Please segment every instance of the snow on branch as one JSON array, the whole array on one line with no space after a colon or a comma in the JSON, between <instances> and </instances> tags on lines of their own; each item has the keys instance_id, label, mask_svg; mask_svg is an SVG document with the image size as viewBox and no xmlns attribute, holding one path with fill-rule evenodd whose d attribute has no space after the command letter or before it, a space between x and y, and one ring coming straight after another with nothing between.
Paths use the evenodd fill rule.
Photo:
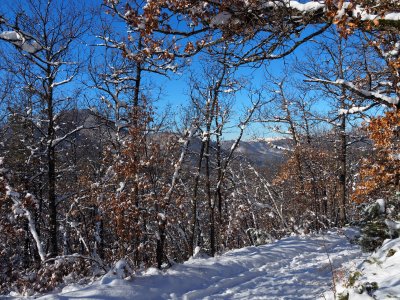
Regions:
<instances>
[{"instance_id":1,"label":"snow on branch","mask_svg":"<svg viewBox=\"0 0 400 300\"><path fill-rule=\"evenodd\" d=\"M51 146L54 147L61 142L66 139L70 136L83 129L88 129L90 128L86 128L82 125L80 126L79 126L73 130L67 133L63 136L55 139L51 141Z\"/></svg>"},{"instance_id":2,"label":"snow on branch","mask_svg":"<svg viewBox=\"0 0 400 300\"><path fill-rule=\"evenodd\" d=\"M340 17L350 10L352 13L353 18L358 17L363 21L383 20L388 21L400 21L400 12L389 12L385 14L374 14L370 12L371 10L361 6L362 5L356 5L353 9L353 3L349 1L350 2L345 2L342 7L338 12L338 17Z\"/></svg>"},{"instance_id":3,"label":"snow on branch","mask_svg":"<svg viewBox=\"0 0 400 300\"><path fill-rule=\"evenodd\" d=\"M73 75L72 75L66 79L58 82L54 82L51 86L53 88L69 83L75 78L75 74Z\"/></svg>"},{"instance_id":4,"label":"snow on branch","mask_svg":"<svg viewBox=\"0 0 400 300\"><path fill-rule=\"evenodd\" d=\"M73 260L81 259L86 260L92 261L94 262L105 271L107 271L107 268L101 260L96 259L92 257L82 255L78 253L76 253L69 255L65 255L59 256L52 258L50 258L44 261L46 263L50 263L58 261Z\"/></svg>"},{"instance_id":5,"label":"snow on branch","mask_svg":"<svg viewBox=\"0 0 400 300\"><path fill-rule=\"evenodd\" d=\"M24 35L16 31L4 31L0 33L0 39L10 42L18 48L31 54L33 54L43 49L43 47L36 41L30 38L25 37Z\"/></svg>"},{"instance_id":6,"label":"snow on branch","mask_svg":"<svg viewBox=\"0 0 400 300\"><path fill-rule=\"evenodd\" d=\"M216 192L221 187L224 180L229 165L232 159L235 152L238 147L243 136L245 130L248 125L252 119L254 114L256 110L258 110L261 104L261 100L258 100L251 104L254 104L248 109L248 113L245 119L246 120L241 121L239 125L238 126L240 130L238 136L235 140L230 149L224 164L223 165L221 169L221 175L217 183L217 185Z\"/></svg>"},{"instance_id":7,"label":"snow on branch","mask_svg":"<svg viewBox=\"0 0 400 300\"><path fill-rule=\"evenodd\" d=\"M366 99L370 99L378 103L388 106L395 106L399 105L399 98L397 95L393 96L389 96L382 94L379 92L371 91L360 88L356 86L351 82L340 79L334 81L326 80L312 77L305 81L309 82L313 82L326 84L340 86L345 88ZM370 108L369 106L364 108L360 108L360 110L364 111Z\"/></svg>"},{"instance_id":8,"label":"snow on branch","mask_svg":"<svg viewBox=\"0 0 400 300\"><path fill-rule=\"evenodd\" d=\"M394 11L390 11L383 14L373 13L372 14L372 10L363 6L358 4L354 6L354 1L346 1L341 4L338 8L335 18L341 19L346 13L349 18L358 18L362 21L372 21L376 20L395 21L400 21L400 12ZM322 11L326 12L328 10L328 6L327 1L309 1L305 3L301 3L300 1L283 0L279 1L265 1L263 8L268 8L275 9L283 7L290 8L303 14L308 14L313 13L318 11Z\"/></svg>"},{"instance_id":9,"label":"snow on branch","mask_svg":"<svg viewBox=\"0 0 400 300\"><path fill-rule=\"evenodd\" d=\"M42 42L40 36L36 36L26 31L21 30L18 25L9 23L8 21L0 17L0 25L2 25L8 30L0 31L0 40L7 42L15 46L17 49L21 51L23 55L40 66L37 62L58 67L61 65L74 65L77 63L73 62L54 61L54 57L58 55L66 50L73 39L70 39L67 41L65 46L61 46L53 55L50 59L41 54L43 50L48 50L49 48L44 46Z\"/></svg>"},{"instance_id":10,"label":"snow on branch","mask_svg":"<svg viewBox=\"0 0 400 300\"><path fill-rule=\"evenodd\" d=\"M164 199L168 203L171 197L177 181L179 173L180 172L183 161L188 150L191 139L196 132L198 127L196 126L195 121L194 123L190 129L186 131L184 142L180 156L178 161L175 165L174 173L173 173L170 187L165 196Z\"/></svg>"},{"instance_id":11,"label":"snow on branch","mask_svg":"<svg viewBox=\"0 0 400 300\"><path fill-rule=\"evenodd\" d=\"M325 10L326 6L324 2L325 1L310 1L306 3L301 3L298 1L282 0L284 1L263 1L262 9L275 9L284 7L287 8L292 8L290 9L296 10L305 14L308 13L312 12Z\"/></svg>"},{"instance_id":12,"label":"snow on branch","mask_svg":"<svg viewBox=\"0 0 400 300\"><path fill-rule=\"evenodd\" d=\"M275 208L271 210L276 213L279 217L283 225L288 231L290 227L285 220L285 219L282 212L282 208L283 207L279 208L274 193L276 194L276 192L272 190L272 185L250 164L248 164L248 168L253 172L260 181L262 185L266 190L269 196L269 197L273 204L273 208Z\"/></svg>"},{"instance_id":13,"label":"snow on branch","mask_svg":"<svg viewBox=\"0 0 400 300\"><path fill-rule=\"evenodd\" d=\"M12 200L13 204L12 208L15 216L19 216L27 218L28 223L28 228L35 242L41 261L44 262L46 258L46 256L36 228L35 222L33 217L29 210L24 206L21 200L21 194L13 190L13 189L7 182L5 174L6 170L1 168L1 172L0 176L5 186L6 196ZM26 193L25 198L33 198L33 195ZM3 163L3 158L0 158L0 165L4 164Z\"/></svg>"},{"instance_id":14,"label":"snow on branch","mask_svg":"<svg viewBox=\"0 0 400 300\"><path fill-rule=\"evenodd\" d=\"M45 261L45 254L38 234L36 230L36 226L33 218L31 214L28 209L24 208L19 198L20 195L12 190L10 186L6 186L7 192L7 196L9 196L12 200L14 204L13 206L15 214L23 216L27 219L29 231L31 232L32 236L35 241L38 251L38 253L42 262Z\"/></svg>"},{"instance_id":15,"label":"snow on branch","mask_svg":"<svg viewBox=\"0 0 400 300\"><path fill-rule=\"evenodd\" d=\"M281 11L291 15L292 19L300 22L304 16L312 23L324 23L332 17L336 20L340 20L345 17L351 20L370 21L400 21L400 9L393 3L394 9L387 11L379 11L383 5L377 3L373 8L354 3L354 1L339 1L336 7L332 5L332 1L325 1L321 0L317 1L270 0L251 1L245 0L233 2L229 9L220 10L215 16L211 18L210 27L221 27L234 25L241 23L240 15L248 13L251 13L258 18L262 18L268 14ZM211 5L220 6L214 1L206 1ZM328 13L335 9L335 13L333 16ZM203 4L203 12L205 8ZM375 13L374 9L378 10ZM240 1L242 5L238 4Z\"/></svg>"},{"instance_id":16,"label":"snow on branch","mask_svg":"<svg viewBox=\"0 0 400 300\"><path fill-rule=\"evenodd\" d=\"M339 109L338 112L339 115L348 115L360 113L364 112L368 110L374 106L374 104L370 104L372 105L359 107L355 106L348 109Z\"/></svg>"}]
</instances>

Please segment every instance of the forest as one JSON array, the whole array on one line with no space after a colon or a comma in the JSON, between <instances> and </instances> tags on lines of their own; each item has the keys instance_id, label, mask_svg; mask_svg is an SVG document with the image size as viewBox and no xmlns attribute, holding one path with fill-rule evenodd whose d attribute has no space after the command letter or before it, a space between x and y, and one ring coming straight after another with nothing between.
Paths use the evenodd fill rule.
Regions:
<instances>
[{"instance_id":1,"label":"forest","mask_svg":"<svg viewBox=\"0 0 400 300\"><path fill-rule=\"evenodd\" d=\"M201 252L213 256L238 248L262 245L293 234L303 234L352 225L364 226L370 235L360 242L365 249L374 250L384 239L398 235L387 230L383 219L366 220L364 211L379 199L385 199L388 220L400 221L400 3L396 0L324 0L316 1L260 0L103 0L66 1L58 0L3 0L0 9L0 295L16 291L26 295L50 291L65 281L81 282L106 273L119 261L124 260L132 272L152 267L164 270ZM164 88L173 84L180 86L167 105Z\"/></svg>"}]
</instances>

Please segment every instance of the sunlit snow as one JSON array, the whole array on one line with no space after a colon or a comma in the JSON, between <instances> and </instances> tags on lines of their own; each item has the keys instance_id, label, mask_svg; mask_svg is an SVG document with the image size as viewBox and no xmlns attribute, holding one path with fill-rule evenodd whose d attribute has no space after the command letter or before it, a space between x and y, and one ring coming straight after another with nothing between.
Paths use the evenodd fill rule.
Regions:
<instances>
[{"instance_id":1,"label":"sunlit snow","mask_svg":"<svg viewBox=\"0 0 400 300\"><path fill-rule=\"evenodd\" d=\"M183 264L178 264L163 272L153 268L135 275L133 280L123 280L117 271L108 273L105 277L89 286L67 286L59 294L47 295L38 299L191 299L316 299L332 288L332 271L351 266L354 260L363 256L359 247L349 242L355 231L348 229L343 231L330 231L323 235L298 236L288 237L274 243L256 247L251 247L230 251L220 256L213 258L204 258L204 255L198 255Z\"/></svg>"}]
</instances>

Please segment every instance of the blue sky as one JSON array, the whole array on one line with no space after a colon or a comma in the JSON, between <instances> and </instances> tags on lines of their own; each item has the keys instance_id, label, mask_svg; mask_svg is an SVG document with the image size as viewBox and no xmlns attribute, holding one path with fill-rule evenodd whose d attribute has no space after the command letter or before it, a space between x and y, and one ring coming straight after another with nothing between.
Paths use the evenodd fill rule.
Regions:
<instances>
[{"instance_id":1,"label":"blue sky","mask_svg":"<svg viewBox=\"0 0 400 300\"><path fill-rule=\"evenodd\" d=\"M156 104L156 109L161 110L168 106L172 106L172 111L178 114L181 107L187 106L190 102L187 94L189 89L189 75L191 71L195 71L201 76L199 69L202 53L192 58L192 64L184 69L178 70L178 74L170 74L169 78L157 75L150 75L147 80L154 84L162 90L161 98ZM252 88L261 88L265 83L265 70L275 77L282 77L284 68L289 67L294 61L296 56L302 58L307 52L311 43L308 43L299 47L294 53L282 59L263 62L258 68L246 67L242 67L238 70L237 75L246 77L249 81L249 88L251 83ZM244 108L250 106L246 91L237 94L237 98L234 105L235 114L232 118L231 124L237 124L239 117ZM98 28L98 24L96 20L93 24L93 32L88 32L86 37L79 52L81 56L88 56L90 47L85 47L84 44L91 45L96 44L93 34ZM245 138L251 138L255 133L259 136L266 137L277 135L259 125L253 125L246 133ZM103 10L101 15L113 22L113 27L122 38L127 36L126 32L127 28L125 24L119 20L106 15ZM1 10L10 13L14 10L15 3L18 2L13 0L3 0ZM86 4L91 7L101 11L101 1L97 0L83 0L80 4ZM299 75L292 72L287 76L289 83L299 79ZM327 106L321 102L316 108L321 111L328 110ZM226 138L233 138L238 130L232 129ZM267 93L264 98L271 97ZM71 91L75 86L70 86ZM93 98L97 97L93 92ZM58 2L63 0L54 0ZM91 100L96 102L96 99Z\"/></svg>"},{"instance_id":2,"label":"blue sky","mask_svg":"<svg viewBox=\"0 0 400 300\"><path fill-rule=\"evenodd\" d=\"M182 70L178 70L178 74L170 74L169 79L162 76L154 75L149 76L147 79L162 89L162 93L160 99L156 104L158 110L163 110L166 106L171 106L173 112L179 112L180 108L188 105L189 101L188 95L189 85L189 75L192 70L202 76L198 69L200 64L202 53L190 59L192 63L191 65ZM247 77L253 88L259 88L265 83L264 74L265 66L268 65L268 69L274 76L278 76L282 69L285 62L290 61L292 57L289 57L284 60L276 60L263 64L260 68L243 67L237 72L238 76L243 76ZM241 113L245 108L251 105L247 98L247 92L237 93L237 98L235 102L233 111L236 113L232 116L232 124L237 124ZM93 33L98 29L99 25L98 21L94 19L93 26L93 30L88 32L81 44L81 46L77 53L82 57L88 57L90 52L90 48L84 45L92 45L97 42L93 37ZM112 18L104 13L104 8L101 16L112 22L112 26L122 38L127 36L127 26L117 18ZM21 3L30 14L29 7L24 5L24 1L3 0L0 10L6 13L6 15L12 15L17 8L16 5ZM95 0L84 0L78 5L85 5L94 9L101 10L101 1ZM79 82L75 80L75 83L65 87L64 92L69 93L79 86ZM272 134L258 126L252 126L267 136ZM237 129L232 129L232 133L228 134L226 138L230 138L235 136ZM88 96L94 98L92 101L96 102L96 93L90 91ZM252 136L253 132L249 129L246 133L246 137ZM63 0L54 0L56 3ZM301 48L296 52L301 53ZM81 104L85 106L85 100Z\"/></svg>"}]
</instances>

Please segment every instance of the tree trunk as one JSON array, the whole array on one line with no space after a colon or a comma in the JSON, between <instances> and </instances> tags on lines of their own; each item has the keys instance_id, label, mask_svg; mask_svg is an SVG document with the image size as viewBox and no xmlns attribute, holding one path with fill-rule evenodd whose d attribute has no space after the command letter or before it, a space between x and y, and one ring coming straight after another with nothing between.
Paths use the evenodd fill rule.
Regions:
<instances>
[{"instance_id":1,"label":"tree trunk","mask_svg":"<svg viewBox=\"0 0 400 300\"><path fill-rule=\"evenodd\" d=\"M48 84L47 99L47 109L48 127L47 138L48 142L47 149L47 162L48 170L47 174L48 184L49 217L50 244L49 251L49 256L53 257L57 256L58 252L57 229L57 215L56 192L56 156L55 147L53 143L55 139L55 134L53 98L53 91L51 87L53 83L53 79L50 79ZM47 71L48 75L52 73L50 68L50 66Z\"/></svg>"},{"instance_id":2,"label":"tree trunk","mask_svg":"<svg viewBox=\"0 0 400 300\"><path fill-rule=\"evenodd\" d=\"M164 245L166 236L165 231L165 222L164 220L160 220L160 224L158 228L159 231L158 232L159 236L157 240L156 251L157 266L160 270L162 267L163 260L164 254Z\"/></svg>"},{"instance_id":3,"label":"tree trunk","mask_svg":"<svg viewBox=\"0 0 400 300\"><path fill-rule=\"evenodd\" d=\"M192 204L192 213L191 228L190 249L190 256L193 256L194 252L194 248L198 245L194 245L196 244L197 222L197 200L199 182L202 163L203 158L204 154L205 143L203 141L201 146L199 160L197 168L197 172L195 178L193 193Z\"/></svg>"},{"instance_id":4,"label":"tree trunk","mask_svg":"<svg viewBox=\"0 0 400 300\"><path fill-rule=\"evenodd\" d=\"M339 195L339 225L344 226L347 220L346 211L347 202L346 179L347 174L346 173L347 148L346 143L347 142L346 137L346 123L345 116L343 116L341 122L339 136L340 134L340 142L338 160L338 173Z\"/></svg>"}]
</instances>

